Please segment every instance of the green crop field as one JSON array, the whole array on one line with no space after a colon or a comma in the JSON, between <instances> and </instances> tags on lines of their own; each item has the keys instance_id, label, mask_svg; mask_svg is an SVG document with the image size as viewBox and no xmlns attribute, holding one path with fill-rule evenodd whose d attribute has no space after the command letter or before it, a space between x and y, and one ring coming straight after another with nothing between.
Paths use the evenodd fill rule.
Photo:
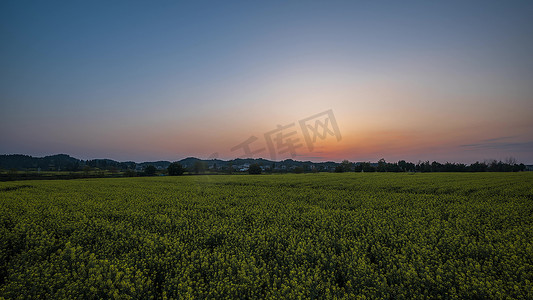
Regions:
<instances>
[{"instance_id":1,"label":"green crop field","mask_svg":"<svg viewBox=\"0 0 533 300\"><path fill-rule=\"evenodd\" d=\"M4 182L0 184L0 298L83 299L108 298L130 299L167 298L272 298L356 298L367 299L384 298L407 299L438 298L492 298L533 299L533 173L437 173L419 174L363 173L280 175L231 175Z\"/></svg>"}]
</instances>

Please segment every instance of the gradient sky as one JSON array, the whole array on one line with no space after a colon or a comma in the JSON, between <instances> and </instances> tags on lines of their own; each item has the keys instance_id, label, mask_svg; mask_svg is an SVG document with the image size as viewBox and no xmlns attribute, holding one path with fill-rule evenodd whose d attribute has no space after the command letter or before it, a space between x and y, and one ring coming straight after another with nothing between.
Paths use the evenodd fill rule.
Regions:
<instances>
[{"instance_id":1,"label":"gradient sky","mask_svg":"<svg viewBox=\"0 0 533 300\"><path fill-rule=\"evenodd\" d=\"M379 1L267 1L263 2L197 1L5 1L0 1L0 154L20 153L38 156L65 153L82 159L103 158L138 161L159 160L177 160L188 156L234 158L245 153L229 150L252 136L259 138L249 146L254 150L266 147L264 134L280 126L295 124L290 131L304 145L297 149L295 159L319 161L348 159L354 161L436 160L471 163L477 160L515 158L521 162L533 164L533 1L396 1L387 3ZM331 109L342 137L340 141L331 135L317 141L312 152L307 148L298 121ZM271 158L267 150L254 156ZM277 159L292 157L288 153L278 154Z\"/></svg>"}]
</instances>

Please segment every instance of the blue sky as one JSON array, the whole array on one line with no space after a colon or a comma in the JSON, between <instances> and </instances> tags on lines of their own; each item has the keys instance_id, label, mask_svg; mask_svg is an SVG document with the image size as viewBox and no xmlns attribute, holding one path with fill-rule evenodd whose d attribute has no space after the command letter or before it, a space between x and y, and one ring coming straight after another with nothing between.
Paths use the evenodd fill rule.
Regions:
<instances>
[{"instance_id":1,"label":"blue sky","mask_svg":"<svg viewBox=\"0 0 533 300\"><path fill-rule=\"evenodd\" d=\"M486 159L504 159L509 156L533 164L533 123L531 116L533 109L533 3L526 1L429 2L425 1L388 2L360 1L217 2L133 1L1 1L0 6L0 152L39 155L66 153L82 158L107 157L122 160L178 159L188 156L207 157L216 151L224 159L239 155L228 150L253 135L259 137L274 128L332 109L343 134L343 140L327 139L321 142L320 153L298 153L298 159L335 160L420 159L469 162ZM468 147L463 145L486 145L488 140L503 138L506 146Z\"/></svg>"}]
</instances>

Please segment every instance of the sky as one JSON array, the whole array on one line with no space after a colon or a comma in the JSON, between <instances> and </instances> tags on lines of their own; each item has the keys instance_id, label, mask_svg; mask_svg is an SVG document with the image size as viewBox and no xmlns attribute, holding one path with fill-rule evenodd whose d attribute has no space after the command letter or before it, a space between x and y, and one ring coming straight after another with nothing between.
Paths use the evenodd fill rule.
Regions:
<instances>
[{"instance_id":1,"label":"sky","mask_svg":"<svg viewBox=\"0 0 533 300\"><path fill-rule=\"evenodd\" d=\"M82 159L107 158L124 161L178 160L187 157L230 159L240 157L321 161L376 161L381 158L388 160L471 162L512 157L525 164L533 164L533 1L206 1L5 1L0 1L0 154L23 154L40 156L64 153Z\"/></svg>"}]
</instances>

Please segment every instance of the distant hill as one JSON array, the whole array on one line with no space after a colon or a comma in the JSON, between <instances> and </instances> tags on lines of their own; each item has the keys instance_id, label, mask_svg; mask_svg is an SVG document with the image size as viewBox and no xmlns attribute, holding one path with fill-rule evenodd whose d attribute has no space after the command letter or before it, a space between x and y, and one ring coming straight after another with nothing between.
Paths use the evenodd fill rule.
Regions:
<instances>
[{"instance_id":1,"label":"distant hill","mask_svg":"<svg viewBox=\"0 0 533 300\"><path fill-rule=\"evenodd\" d=\"M80 160L65 154L60 154L42 157L34 157L27 155L14 154L12 155L0 155L0 168L7 170L13 169L22 170L35 170L39 169L43 170L60 171L75 171L83 169L83 167L88 166L101 169L109 169L113 168L123 170L129 169L134 170L142 170L149 165L152 165L158 169L165 169L170 165L171 161L160 161L136 163L131 161L123 162L107 159ZM250 158L244 159L240 158L232 160L209 159L205 160L192 157L179 160L178 162L187 168L192 168L197 161L204 162L211 169L215 168L217 169L226 168L231 165L235 168L246 167L252 164L258 164L269 168L284 169L291 169L297 167L320 168L324 170L333 170L338 163L332 162L326 162L316 163L308 161L297 161L290 159L278 162L260 158L256 159Z\"/></svg>"},{"instance_id":2,"label":"distant hill","mask_svg":"<svg viewBox=\"0 0 533 300\"><path fill-rule=\"evenodd\" d=\"M20 170L27 169L56 170L70 170L74 169L79 168L83 161L77 159L65 154L59 154L50 156L40 157L34 157L27 155L22 155L17 154L13 155L0 155L0 168L5 169L16 169Z\"/></svg>"},{"instance_id":3,"label":"distant hill","mask_svg":"<svg viewBox=\"0 0 533 300\"><path fill-rule=\"evenodd\" d=\"M288 159L281 161L273 161L261 158L240 158L231 160L209 159L201 159L193 157L189 157L177 161L186 168L192 170L198 161L202 162L207 169L214 170L235 170L246 171L251 164L258 164L264 170L305 172L320 171L356 171L400 172L412 171L421 172L479 172L490 171L501 172L533 170L533 166L521 164L507 164L500 161L494 161L487 163L476 163L469 165L449 163L441 164L437 162L420 162L416 164L403 161L396 163L389 163L381 160L377 163L362 162L350 163L346 165L330 161L324 162L299 161ZM65 154L60 154L42 157L33 157L28 155L14 154L12 155L0 155L0 169L9 170L24 170L29 171L33 170L52 171L79 171L85 168L116 171L120 170L124 171L129 170L142 171L150 164L160 170L164 170L170 165L171 161L160 161L136 163L131 161L121 162L109 159L103 159L81 160Z\"/></svg>"}]
</instances>

